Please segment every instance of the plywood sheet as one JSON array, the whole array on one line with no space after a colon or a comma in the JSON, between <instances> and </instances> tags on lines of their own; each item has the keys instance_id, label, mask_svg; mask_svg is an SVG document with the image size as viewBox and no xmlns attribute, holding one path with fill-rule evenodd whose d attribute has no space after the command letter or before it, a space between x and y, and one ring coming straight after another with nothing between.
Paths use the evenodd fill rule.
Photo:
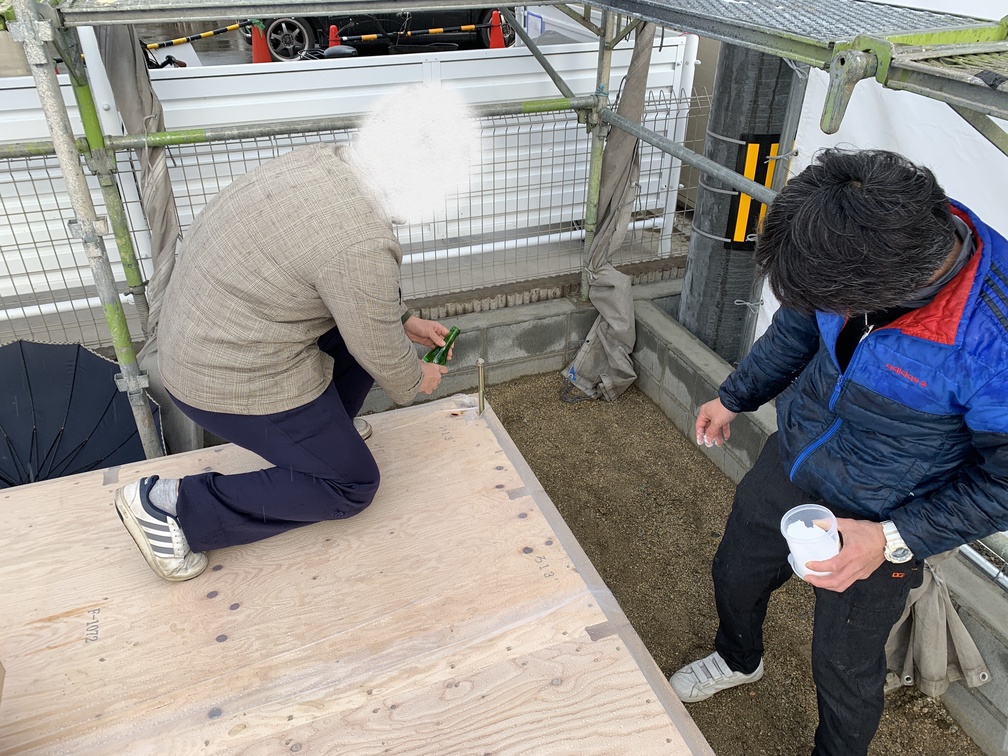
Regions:
<instances>
[{"instance_id":1,"label":"plywood sheet","mask_svg":"<svg viewBox=\"0 0 1008 756\"><path fill-rule=\"evenodd\" d=\"M112 494L117 486L148 473L175 476L207 470L237 472L264 466L262 459L229 445L13 489L0 493L4 526L0 531L0 659L8 671L0 711L0 752L185 753L334 753L347 754L670 753L710 751L492 413L476 414L471 397L459 397L370 417L375 433L368 442L382 470L382 488L370 509L350 520L308 526L262 542L211 552L209 570L189 583L167 584L151 574L113 511Z\"/></svg>"}]
</instances>

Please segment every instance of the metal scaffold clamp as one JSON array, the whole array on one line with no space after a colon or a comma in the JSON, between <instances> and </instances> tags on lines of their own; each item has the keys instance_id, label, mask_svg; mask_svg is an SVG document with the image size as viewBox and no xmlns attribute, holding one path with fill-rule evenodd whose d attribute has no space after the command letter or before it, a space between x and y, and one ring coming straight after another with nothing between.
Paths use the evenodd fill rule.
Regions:
<instances>
[{"instance_id":1,"label":"metal scaffold clamp","mask_svg":"<svg viewBox=\"0 0 1008 756\"><path fill-rule=\"evenodd\" d=\"M44 44L53 41L55 37L51 23L47 20L31 19L12 21L7 24L13 40L23 43L26 57L29 63L33 65L40 65L49 63L49 57Z\"/></svg>"},{"instance_id":2,"label":"metal scaffold clamp","mask_svg":"<svg viewBox=\"0 0 1008 756\"><path fill-rule=\"evenodd\" d=\"M132 396L142 394L143 391L149 387L149 380L147 371L141 370L135 375L128 375L121 373L115 373L114 380L118 390Z\"/></svg>"},{"instance_id":3,"label":"metal scaffold clamp","mask_svg":"<svg viewBox=\"0 0 1008 756\"><path fill-rule=\"evenodd\" d=\"M67 221L68 234L73 238L77 238L87 241L93 241L100 237L105 236L109 233L107 219L105 216L97 216L90 224L82 223L79 219L73 218Z\"/></svg>"},{"instance_id":4,"label":"metal scaffold clamp","mask_svg":"<svg viewBox=\"0 0 1008 756\"><path fill-rule=\"evenodd\" d=\"M861 80L875 76L879 66L879 59L875 52L855 49L846 49L836 53L830 62L829 81L820 126L823 132L829 134L837 133L856 84Z\"/></svg>"}]
</instances>

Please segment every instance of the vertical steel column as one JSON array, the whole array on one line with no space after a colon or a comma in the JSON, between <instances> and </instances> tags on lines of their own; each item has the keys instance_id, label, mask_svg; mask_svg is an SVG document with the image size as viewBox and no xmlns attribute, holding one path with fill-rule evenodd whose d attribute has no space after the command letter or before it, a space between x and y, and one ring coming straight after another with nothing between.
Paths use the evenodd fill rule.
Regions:
<instances>
[{"instance_id":1,"label":"vertical steel column","mask_svg":"<svg viewBox=\"0 0 1008 756\"><path fill-rule=\"evenodd\" d=\"M703 173L698 190L679 311L679 322L726 361L734 362L739 359L747 310L757 274L752 249L755 231L751 221L759 208L750 195L742 194L708 173ZM781 58L723 42L720 49L704 153L705 157L741 174L740 161L762 176L773 163L752 159L772 137L779 144L793 73L787 62Z\"/></svg>"},{"instance_id":2,"label":"vertical steel column","mask_svg":"<svg viewBox=\"0 0 1008 756\"><path fill-rule=\"evenodd\" d=\"M789 176L789 167L792 157L809 75L809 66L800 64L792 64L793 71L791 85L780 138L780 148L770 187L774 192L779 192L784 186ZM759 274L755 278L748 302L738 357L739 361L746 355L753 345L759 312L762 306L762 295L766 276Z\"/></svg>"},{"instance_id":3,"label":"vertical steel column","mask_svg":"<svg viewBox=\"0 0 1008 756\"><path fill-rule=\"evenodd\" d=\"M61 96L56 74L44 44L54 39L52 24L39 18L34 0L14 0L15 13L18 20L11 24L14 39L23 43L76 218L71 222L71 234L81 237L110 332L121 372L116 381L120 389L127 392L136 424L147 458L162 456L163 451L145 391L147 377L140 372L125 316L102 237L107 231L105 222L98 218L79 159L79 154L67 112Z\"/></svg>"},{"instance_id":4,"label":"vertical steel column","mask_svg":"<svg viewBox=\"0 0 1008 756\"><path fill-rule=\"evenodd\" d=\"M602 27L603 33L600 37L597 75L596 106L588 115L592 139L585 214L585 235L583 249L580 294L581 301L588 301L590 287L588 271L589 254L596 230L598 220L604 136L608 128L599 116L599 111L609 105L609 84L611 71L612 43L615 31L615 17L607 10L602 10Z\"/></svg>"}]
</instances>

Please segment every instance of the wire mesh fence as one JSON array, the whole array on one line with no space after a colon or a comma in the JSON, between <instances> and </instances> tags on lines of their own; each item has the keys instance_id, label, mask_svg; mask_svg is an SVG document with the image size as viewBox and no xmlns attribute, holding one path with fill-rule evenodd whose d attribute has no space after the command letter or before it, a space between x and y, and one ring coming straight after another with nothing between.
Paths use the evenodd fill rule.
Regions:
<instances>
[{"instance_id":1,"label":"wire mesh fence","mask_svg":"<svg viewBox=\"0 0 1008 756\"><path fill-rule=\"evenodd\" d=\"M71 221L75 216L58 161L55 156L0 160L0 192L0 344L20 338L57 342L78 342L90 346L110 343L101 305L82 242L71 235ZM104 238L117 280L124 280L114 238L110 235ZM99 216L106 212L97 179L89 175L88 183ZM130 307L130 328L139 331L138 320Z\"/></svg>"},{"instance_id":2,"label":"wire mesh fence","mask_svg":"<svg viewBox=\"0 0 1008 756\"><path fill-rule=\"evenodd\" d=\"M448 197L444 207L418 222L395 227L403 249L403 296L408 300L443 296L575 273L582 268L590 149L589 134L574 112L488 117L481 121L482 159L470 174L468 190ZM0 160L0 302L3 306L0 343L16 339L78 342L94 347L111 343L83 248L67 228L73 212L55 156ZM328 131L256 137L169 147L166 154L182 236L205 205L236 178L271 159L300 146L318 141L345 145L353 139L353 131ZM685 255L695 178L676 160L647 144L640 145L641 172L635 188L630 226L624 243L612 256L616 265L664 260ZM643 121L647 127L702 151L702 130L691 126L709 110L709 96L675 98L661 92L650 96ZM139 197L140 166L133 152L117 153L118 181L140 266L145 279L152 273L149 232ZM114 236L103 237L118 281L124 281ZM131 300L124 294L123 301L134 339L143 338ZM106 212L96 177L87 178L99 217ZM394 155L390 155L388 170L394 170Z\"/></svg>"}]
</instances>

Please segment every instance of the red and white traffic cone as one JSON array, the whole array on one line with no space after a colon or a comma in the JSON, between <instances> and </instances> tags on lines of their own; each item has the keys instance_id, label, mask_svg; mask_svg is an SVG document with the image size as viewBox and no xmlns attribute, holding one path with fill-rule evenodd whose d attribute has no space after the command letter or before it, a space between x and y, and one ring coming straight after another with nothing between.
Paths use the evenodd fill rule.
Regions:
<instances>
[{"instance_id":1,"label":"red and white traffic cone","mask_svg":"<svg viewBox=\"0 0 1008 756\"><path fill-rule=\"evenodd\" d=\"M252 63L258 63L271 62L272 58L267 41L262 30L256 25L252 25L251 30L252 52Z\"/></svg>"},{"instance_id":2,"label":"red and white traffic cone","mask_svg":"<svg viewBox=\"0 0 1008 756\"><path fill-rule=\"evenodd\" d=\"M500 14L498 10L493 10L490 25L490 43L489 47L492 49L497 49L505 47L501 25Z\"/></svg>"}]
</instances>

